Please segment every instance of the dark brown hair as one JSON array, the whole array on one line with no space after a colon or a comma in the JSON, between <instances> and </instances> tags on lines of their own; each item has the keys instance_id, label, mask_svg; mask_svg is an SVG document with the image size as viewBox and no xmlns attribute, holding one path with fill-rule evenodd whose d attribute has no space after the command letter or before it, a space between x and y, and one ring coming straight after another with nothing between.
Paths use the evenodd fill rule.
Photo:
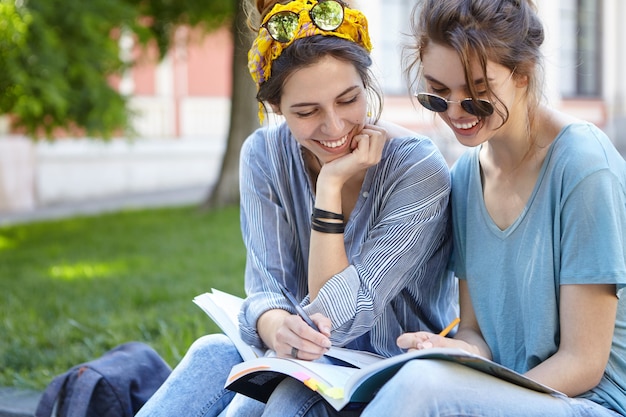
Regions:
<instances>
[{"instance_id":1,"label":"dark brown hair","mask_svg":"<svg viewBox=\"0 0 626 417\"><path fill-rule=\"evenodd\" d=\"M475 60L480 64L482 79L487 80L486 68L488 60L504 66L515 72L514 77L526 77L528 81L527 94L530 120L541 100L541 55L540 48L544 40L544 30L532 0L422 0L414 8L411 21L412 44L406 46L404 52L405 73L409 80L409 86L412 92L419 82L421 61L424 52L430 43L434 43L453 48L457 53L464 67L466 82L471 98L478 98L473 82L475 78L470 65ZM489 99L496 102L500 101L486 81L486 87ZM504 125L509 116L508 108L503 111L497 111Z\"/></svg>"}]
</instances>

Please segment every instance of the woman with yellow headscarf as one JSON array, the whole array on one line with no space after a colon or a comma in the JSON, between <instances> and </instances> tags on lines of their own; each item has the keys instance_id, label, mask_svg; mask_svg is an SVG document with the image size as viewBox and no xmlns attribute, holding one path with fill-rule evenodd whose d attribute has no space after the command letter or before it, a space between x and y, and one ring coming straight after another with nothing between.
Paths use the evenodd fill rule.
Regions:
<instances>
[{"instance_id":1,"label":"woman with yellow headscarf","mask_svg":"<svg viewBox=\"0 0 626 417\"><path fill-rule=\"evenodd\" d=\"M242 340L279 357L334 363L326 354L331 346L362 350L388 357L402 352L395 340L402 332L424 330L439 332L457 316L456 283L446 268L451 247L448 201L450 182L448 168L443 156L428 138L379 120L382 99L371 73L370 41L365 15L337 0L295 0L287 2L267 2L257 9L261 18L256 38L249 52L249 70L257 86L261 120L268 113L273 124L261 127L247 138L241 150L240 184L242 233L247 253L245 276L246 297L238 318ZM314 403L323 403L322 397L299 382L280 384L274 393L289 399L289 408L269 409L262 403L223 389L231 366L242 361L232 343L222 335L208 335L197 340L163 386L138 416L217 415L250 416L274 413L281 416L300 415ZM296 302L290 303L287 294L291 292Z\"/></svg>"}]
</instances>

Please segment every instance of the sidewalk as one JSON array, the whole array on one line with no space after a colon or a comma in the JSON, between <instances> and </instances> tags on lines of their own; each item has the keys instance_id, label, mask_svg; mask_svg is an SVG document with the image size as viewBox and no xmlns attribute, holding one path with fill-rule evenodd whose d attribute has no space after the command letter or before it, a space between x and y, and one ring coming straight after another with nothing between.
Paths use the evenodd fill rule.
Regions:
<instances>
[{"instance_id":1,"label":"sidewalk","mask_svg":"<svg viewBox=\"0 0 626 417\"><path fill-rule=\"evenodd\" d=\"M170 207L199 204L209 196L211 186L197 186L150 193L144 193L107 198L40 208L31 211L7 214L0 212L0 227L7 225L37 221L59 219L82 215L93 215L129 209L136 209Z\"/></svg>"},{"instance_id":2,"label":"sidewalk","mask_svg":"<svg viewBox=\"0 0 626 417\"><path fill-rule=\"evenodd\" d=\"M36 409L41 393L37 391L26 390L22 390L11 388L0 388L0 417L33 417Z\"/></svg>"}]
</instances>

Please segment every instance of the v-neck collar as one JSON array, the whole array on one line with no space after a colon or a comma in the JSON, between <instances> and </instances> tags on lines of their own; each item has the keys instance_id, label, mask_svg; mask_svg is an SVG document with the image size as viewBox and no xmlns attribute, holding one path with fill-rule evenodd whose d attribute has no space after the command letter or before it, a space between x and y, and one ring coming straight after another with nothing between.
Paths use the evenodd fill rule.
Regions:
<instances>
[{"instance_id":1,"label":"v-neck collar","mask_svg":"<svg viewBox=\"0 0 626 417\"><path fill-rule=\"evenodd\" d=\"M476 148L472 160L472 174L471 182L474 193L470 198L479 201L480 212L484 222L492 233L501 239L505 239L513 233L524 221L529 211L530 211L544 181L546 174L555 146L571 124L563 127L556 137L551 143L545 158L542 164L541 169L532 191L522 211L513 223L503 230L494 222L486 207L483 192L483 187L481 179L479 155L481 147Z\"/></svg>"}]
</instances>

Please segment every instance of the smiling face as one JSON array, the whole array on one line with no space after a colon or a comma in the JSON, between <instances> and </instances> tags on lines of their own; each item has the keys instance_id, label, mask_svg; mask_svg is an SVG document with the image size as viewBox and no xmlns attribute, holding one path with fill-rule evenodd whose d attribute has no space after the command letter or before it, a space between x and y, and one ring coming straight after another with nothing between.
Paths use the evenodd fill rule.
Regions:
<instances>
[{"instance_id":1,"label":"smiling face","mask_svg":"<svg viewBox=\"0 0 626 417\"><path fill-rule=\"evenodd\" d=\"M466 81L464 66L456 51L452 48L435 43L430 43L423 52L421 61L423 69L424 88L426 92L437 95L455 103L448 103L447 110L438 114L453 131L458 141L462 144L468 146L476 146L494 137L503 135L511 123L511 117L503 122L502 114L508 114L512 117L519 113L516 109L523 108L521 89L521 84L516 82L509 68L492 62L487 62L487 80L491 89L491 95L487 89L483 73L477 60L472 63L472 72L475 76L473 83L479 99L484 99L490 102L497 110L491 116L479 117L467 112L457 102L470 97L470 92Z\"/></svg>"},{"instance_id":2,"label":"smiling face","mask_svg":"<svg viewBox=\"0 0 626 417\"><path fill-rule=\"evenodd\" d=\"M316 63L295 71L284 83L279 106L273 106L275 112L283 115L295 139L304 147L308 149L324 164L351 152L351 143L353 136L362 130L366 119L367 107L367 94L362 80L354 66L350 63L327 56Z\"/></svg>"}]
</instances>

